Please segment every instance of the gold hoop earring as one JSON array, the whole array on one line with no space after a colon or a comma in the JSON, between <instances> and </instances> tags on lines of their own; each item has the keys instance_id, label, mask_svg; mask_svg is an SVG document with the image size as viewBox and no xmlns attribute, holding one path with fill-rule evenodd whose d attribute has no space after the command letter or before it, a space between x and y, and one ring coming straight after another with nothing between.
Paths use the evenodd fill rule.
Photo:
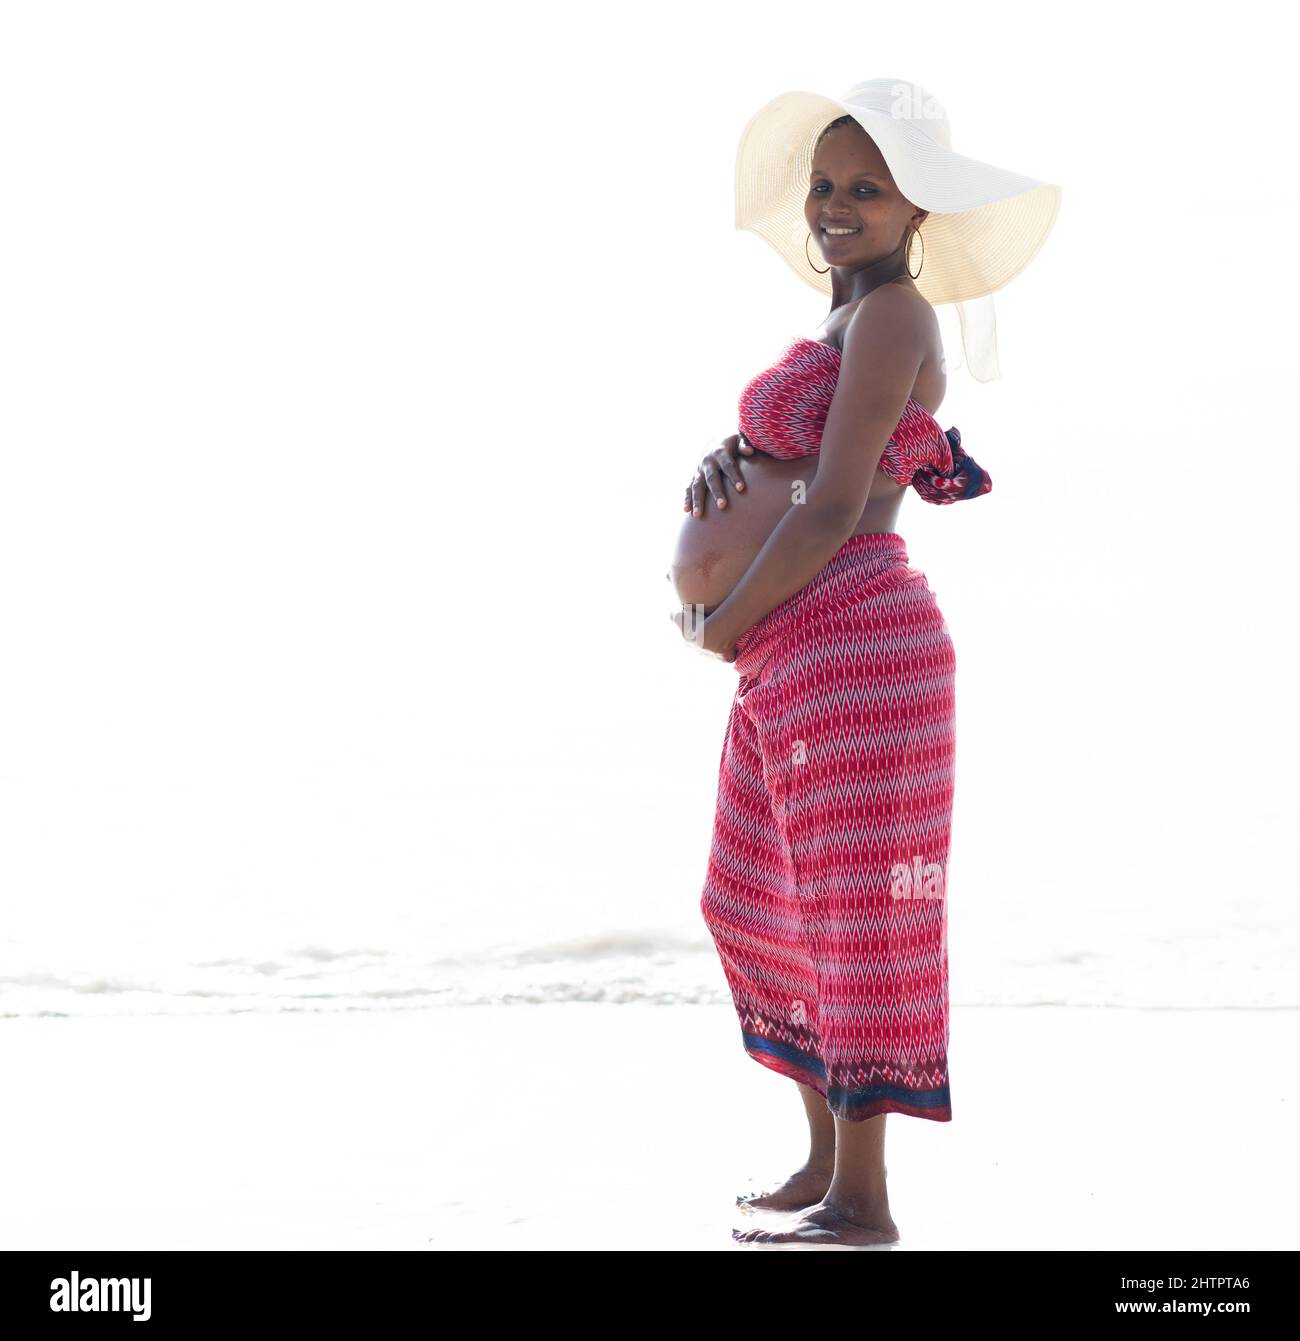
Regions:
<instances>
[{"instance_id":1,"label":"gold hoop earring","mask_svg":"<svg viewBox=\"0 0 1300 1341\"><path fill-rule=\"evenodd\" d=\"M811 238L811 234L807 233L805 243L805 255L811 268L818 274L828 274L830 269L829 265L825 270L819 270L812 262L808 252L808 242Z\"/></svg>"},{"instance_id":2,"label":"gold hoop earring","mask_svg":"<svg viewBox=\"0 0 1300 1341\"><path fill-rule=\"evenodd\" d=\"M924 239L920 232L919 228L914 228L911 235L908 239L905 250L905 266L910 277L914 279L918 278L923 268L924 262L925 246ZM910 257L911 243L914 237L921 237L922 247L922 254L921 265L914 276L910 270Z\"/></svg>"}]
</instances>

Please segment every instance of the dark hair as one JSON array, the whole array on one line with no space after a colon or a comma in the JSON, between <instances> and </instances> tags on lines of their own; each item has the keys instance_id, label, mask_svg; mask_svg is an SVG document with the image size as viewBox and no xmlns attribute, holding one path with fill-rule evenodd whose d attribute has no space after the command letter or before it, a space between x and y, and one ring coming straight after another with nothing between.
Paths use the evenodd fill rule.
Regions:
<instances>
[{"instance_id":1,"label":"dark hair","mask_svg":"<svg viewBox=\"0 0 1300 1341\"><path fill-rule=\"evenodd\" d=\"M826 136L834 129L847 125L857 125L862 128L853 116L846 114L838 117L826 125L820 133L814 145L814 152Z\"/></svg>"}]
</instances>

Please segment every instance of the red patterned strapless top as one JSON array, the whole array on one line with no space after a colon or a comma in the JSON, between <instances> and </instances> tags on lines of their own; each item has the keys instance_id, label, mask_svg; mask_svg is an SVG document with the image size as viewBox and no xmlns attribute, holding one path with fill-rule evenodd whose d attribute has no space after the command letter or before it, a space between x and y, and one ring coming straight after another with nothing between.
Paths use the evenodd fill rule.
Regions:
<instances>
[{"instance_id":1,"label":"red patterned strapless top","mask_svg":"<svg viewBox=\"0 0 1300 1341\"><path fill-rule=\"evenodd\" d=\"M817 453L840 370L840 350L823 342L800 336L788 344L778 362L746 384L739 402L740 435L757 449L775 458L786 459ZM879 467L900 485L911 484L926 501L940 505L976 497L992 490L992 478L961 449L958 429L941 430L937 421L915 400L909 398L903 415L885 447Z\"/></svg>"}]
</instances>

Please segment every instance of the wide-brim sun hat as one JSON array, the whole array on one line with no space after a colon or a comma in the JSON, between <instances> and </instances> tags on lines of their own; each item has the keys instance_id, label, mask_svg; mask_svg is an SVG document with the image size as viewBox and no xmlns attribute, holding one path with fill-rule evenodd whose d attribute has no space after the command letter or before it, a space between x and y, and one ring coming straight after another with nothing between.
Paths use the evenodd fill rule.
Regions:
<instances>
[{"instance_id":1,"label":"wide-brim sun hat","mask_svg":"<svg viewBox=\"0 0 1300 1341\"><path fill-rule=\"evenodd\" d=\"M1039 251L1057 219L1062 194L1060 186L954 152L947 113L935 97L915 82L885 78L862 81L837 98L810 91L787 91L768 101L745 125L736 155L735 229L752 232L768 243L803 281L828 297L832 294L831 274L816 272L808 258L819 259L819 251L810 245L805 209L816 142L823 127L843 114L851 115L876 144L901 194L914 205L929 212L909 250L910 265L921 265L915 288L932 304L956 304L967 368L981 382L998 376L995 319L991 295L1023 271Z\"/></svg>"}]
</instances>

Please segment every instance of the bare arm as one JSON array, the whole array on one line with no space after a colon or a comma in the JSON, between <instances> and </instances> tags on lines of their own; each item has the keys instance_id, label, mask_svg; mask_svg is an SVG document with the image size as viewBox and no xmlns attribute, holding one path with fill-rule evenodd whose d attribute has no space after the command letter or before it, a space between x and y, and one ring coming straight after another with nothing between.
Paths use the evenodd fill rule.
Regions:
<instances>
[{"instance_id":1,"label":"bare arm","mask_svg":"<svg viewBox=\"0 0 1300 1341\"><path fill-rule=\"evenodd\" d=\"M823 432L818 469L803 503L789 508L732 592L706 620L708 642L728 647L748 628L808 583L851 535L865 506L877 466L905 408L925 354L930 315L916 295L888 283L871 292L858 306L845 332L840 374Z\"/></svg>"}]
</instances>

